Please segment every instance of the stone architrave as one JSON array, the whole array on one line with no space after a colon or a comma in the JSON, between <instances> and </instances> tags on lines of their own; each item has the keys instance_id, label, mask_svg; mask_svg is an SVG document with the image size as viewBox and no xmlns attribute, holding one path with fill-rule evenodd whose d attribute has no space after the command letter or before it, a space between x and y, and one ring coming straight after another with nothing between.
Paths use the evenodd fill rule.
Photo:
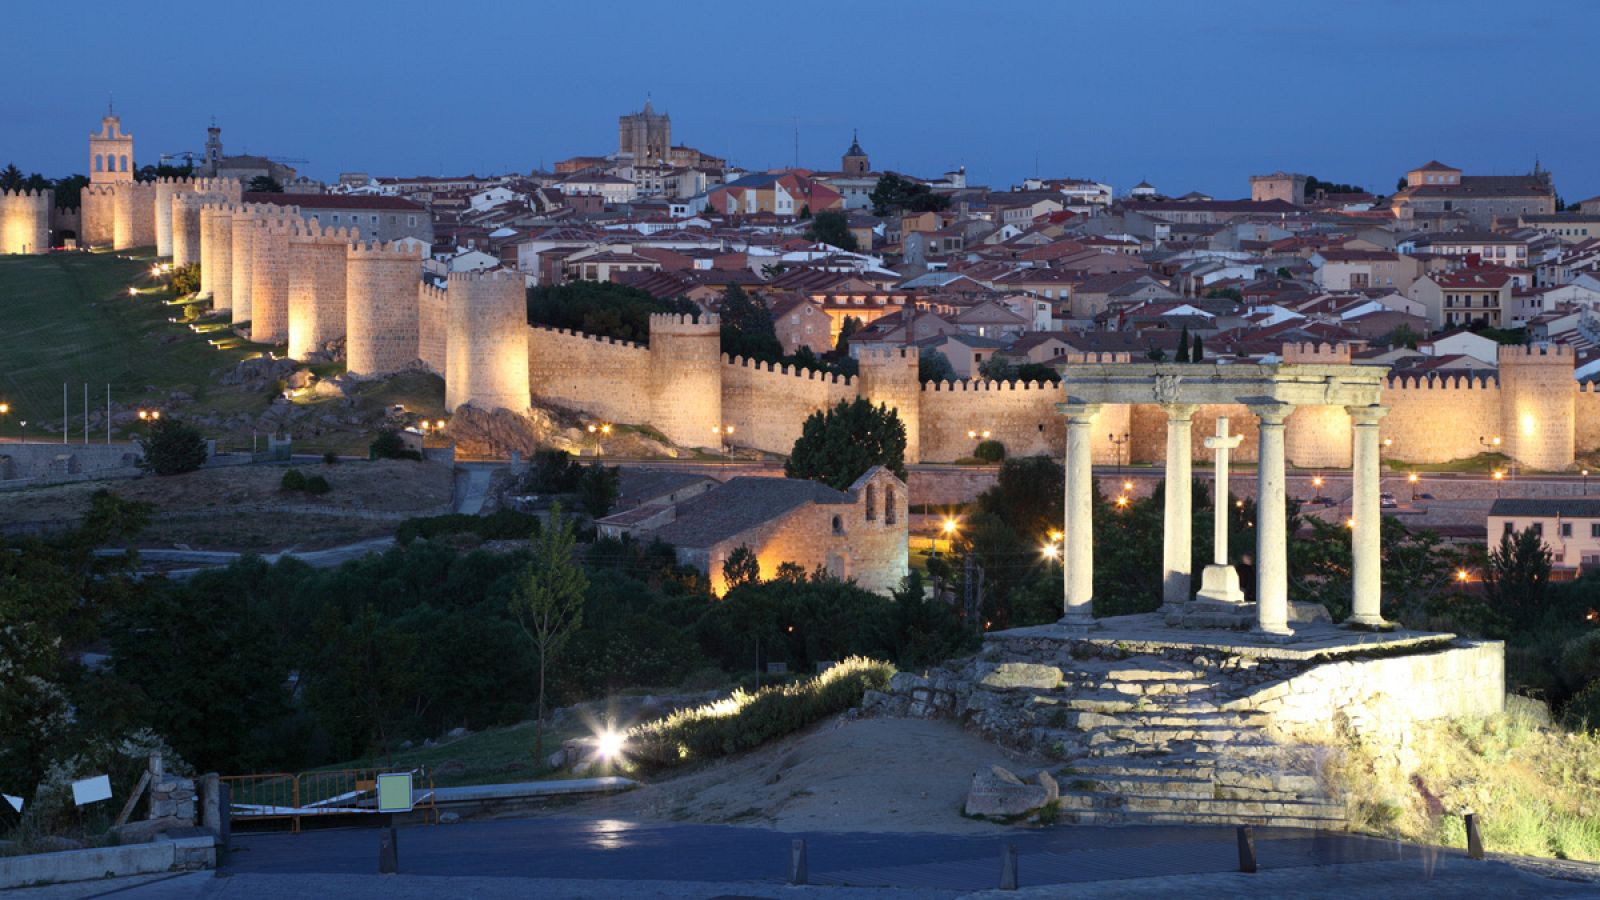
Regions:
<instances>
[{"instance_id":1,"label":"stone architrave","mask_svg":"<svg viewBox=\"0 0 1600 900\"><path fill-rule=\"evenodd\" d=\"M1239 584L1238 573L1229 562L1228 529L1229 471L1230 451L1238 447L1243 439L1243 435L1229 433L1228 417L1218 416L1216 436L1205 438L1204 445L1215 452L1213 499L1214 513L1213 563L1205 568L1202 575L1202 587L1197 596L1202 599L1233 604L1242 604L1245 598Z\"/></svg>"}]
</instances>

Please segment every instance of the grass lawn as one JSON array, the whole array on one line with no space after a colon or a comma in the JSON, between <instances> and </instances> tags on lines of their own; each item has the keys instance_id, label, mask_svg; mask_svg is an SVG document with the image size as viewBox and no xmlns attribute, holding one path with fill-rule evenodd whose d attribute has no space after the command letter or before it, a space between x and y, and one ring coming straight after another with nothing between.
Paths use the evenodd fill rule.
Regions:
<instances>
[{"instance_id":1,"label":"grass lawn","mask_svg":"<svg viewBox=\"0 0 1600 900\"><path fill-rule=\"evenodd\" d=\"M185 390L204 403L215 371L258 353L262 348L246 344L225 351L212 348L206 336L167 320L182 317L183 307L168 304L174 298L148 273L154 258L148 249L132 252L130 260L111 253L53 253L41 256L0 256L0 397L12 405L12 419L28 419L32 435L48 429L59 435L62 383L69 383L69 414L81 423L84 385L89 384L90 407L103 410L107 383L115 401L124 405L157 398L169 390ZM15 422L0 423L11 435ZM130 286L141 289L136 297L127 293Z\"/></svg>"},{"instance_id":2,"label":"grass lawn","mask_svg":"<svg viewBox=\"0 0 1600 900\"><path fill-rule=\"evenodd\" d=\"M572 777L565 773L557 773L545 764L545 758L559 749L564 740L589 735L589 729L581 727L548 728L544 735L542 757L534 757L535 725L530 721L515 725L483 731L444 741L433 747L417 746L410 749L395 751L392 757L376 757L347 761L322 768L318 771L391 766L398 768L426 765L433 774L435 786L441 787L531 781L557 776Z\"/></svg>"},{"instance_id":3,"label":"grass lawn","mask_svg":"<svg viewBox=\"0 0 1600 900\"><path fill-rule=\"evenodd\" d=\"M1436 472L1440 473L1453 472L1482 474L1508 470L1511 463L1508 457L1499 453L1481 453L1477 456L1440 463L1408 463L1395 460L1384 460L1390 471L1401 472Z\"/></svg>"}]
</instances>

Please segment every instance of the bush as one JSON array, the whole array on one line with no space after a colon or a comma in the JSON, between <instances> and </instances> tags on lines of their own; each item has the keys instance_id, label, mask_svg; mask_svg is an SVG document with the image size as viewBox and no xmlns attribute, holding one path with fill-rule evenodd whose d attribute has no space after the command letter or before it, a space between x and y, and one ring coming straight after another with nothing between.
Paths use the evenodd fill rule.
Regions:
<instances>
[{"instance_id":1,"label":"bush","mask_svg":"<svg viewBox=\"0 0 1600 900\"><path fill-rule=\"evenodd\" d=\"M207 456L206 442L198 431L175 418L168 417L157 420L151 427L148 435L138 439L144 454L139 467L160 476L174 475L196 470L205 463Z\"/></svg>"},{"instance_id":2,"label":"bush","mask_svg":"<svg viewBox=\"0 0 1600 900\"><path fill-rule=\"evenodd\" d=\"M369 452L372 459L399 459L422 460L422 455L417 451L408 449L399 431L394 429L385 429L379 433L369 446Z\"/></svg>"},{"instance_id":3,"label":"bush","mask_svg":"<svg viewBox=\"0 0 1600 900\"><path fill-rule=\"evenodd\" d=\"M486 540L513 540L526 539L540 532L540 520L535 516L508 509L501 509L487 516L478 516L452 513L438 516L413 518L403 521L397 530L396 539L403 546L419 538L432 539L452 534L473 533Z\"/></svg>"},{"instance_id":4,"label":"bush","mask_svg":"<svg viewBox=\"0 0 1600 900\"><path fill-rule=\"evenodd\" d=\"M340 461L338 454L334 451L330 450L323 454L322 460L325 465L337 465Z\"/></svg>"},{"instance_id":5,"label":"bush","mask_svg":"<svg viewBox=\"0 0 1600 900\"><path fill-rule=\"evenodd\" d=\"M291 467L284 474L279 485L282 491L302 491L306 489L307 479L301 471Z\"/></svg>"},{"instance_id":6,"label":"bush","mask_svg":"<svg viewBox=\"0 0 1600 900\"><path fill-rule=\"evenodd\" d=\"M656 769L729 755L786 735L858 704L867 689L884 690L896 670L890 664L854 656L837 664L819 676L792 684L764 688L752 694L738 689L728 697L711 704L679 712L658 721L635 727L627 733L626 753L630 762L646 769Z\"/></svg>"},{"instance_id":7,"label":"bush","mask_svg":"<svg viewBox=\"0 0 1600 900\"><path fill-rule=\"evenodd\" d=\"M982 440L976 447L974 455L978 460L989 463L998 463L1004 460L1006 454L1004 445L998 440Z\"/></svg>"},{"instance_id":8,"label":"bush","mask_svg":"<svg viewBox=\"0 0 1600 900\"><path fill-rule=\"evenodd\" d=\"M317 474L305 479L304 491L311 495L318 496L327 494L331 489L331 485L321 474Z\"/></svg>"},{"instance_id":9,"label":"bush","mask_svg":"<svg viewBox=\"0 0 1600 900\"><path fill-rule=\"evenodd\" d=\"M197 261L181 267L174 268L169 279L169 289L175 294L181 296L199 293L201 280L200 265Z\"/></svg>"},{"instance_id":10,"label":"bush","mask_svg":"<svg viewBox=\"0 0 1600 900\"><path fill-rule=\"evenodd\" d=\"M1574 731L1589 731L1600 732L1600 679L1597 679L1575 695L1568 703L1563 712L1563 725Z\"/></svg>"}]
</instances>

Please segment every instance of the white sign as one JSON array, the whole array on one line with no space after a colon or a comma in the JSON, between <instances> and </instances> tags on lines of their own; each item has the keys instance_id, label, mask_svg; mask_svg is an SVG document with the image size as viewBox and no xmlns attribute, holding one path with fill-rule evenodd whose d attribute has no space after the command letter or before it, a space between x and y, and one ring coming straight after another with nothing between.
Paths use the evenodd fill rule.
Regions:
<instances>
[{"instance_id":1,"label":"white sign","mask_svg":"<svg viewBox=\"0 0 1600 900\"><path fill-rule=\"evenodd\" d=\"M102 775L74 782L71 786L75 804L79 806L112 798L111 784L107 775Z\"/></svg>"},{"instance_id":2,"label":"white sign","mask_svg":"<svg viewBox=\"0 0 1600 900\"><path fill-rule=\"evenodd\" d=\"M5 802L12 806L16 812L20 814L23 808L23 798L7 794L0 794L0 798L3 798Z\"/></svg>"}]
</instances>

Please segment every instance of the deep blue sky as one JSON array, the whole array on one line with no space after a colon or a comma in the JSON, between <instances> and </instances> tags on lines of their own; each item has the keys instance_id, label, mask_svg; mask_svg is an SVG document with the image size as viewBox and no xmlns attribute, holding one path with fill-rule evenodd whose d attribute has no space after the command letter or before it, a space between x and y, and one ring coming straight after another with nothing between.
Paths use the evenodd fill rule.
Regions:
<instances>
[{"instance_id":1,"label":"deep blue sky","mask_svg":"<svg viewBox=\"0 0 1600 900\"><path fill-rule=\"evenodd\" d=\"M1585 43L1600 32L1600 2L1557 0L1509 6L1498 0L1343 0L1337 3L1241 0L878 2L874 0L452 3L405 0L233 3L10 0L0 27L0 161L54 175L85 171L86 144L111 92L142 164L167 151L200 150L211 115L222 125L226 151L308 158L304 173L451 174L529 169L570 155L615 150L617 115L641 107L647 92L673 117L674 139L755 169L791 163L797 118L802 165L833 167L856 126L875 166L931 175L964 163L972 182L1004 186L1036 172L1107 180L1122 191L1144 177L1171 194L1196 189L1224 197L1246 195L1248 173L1285 168L1387 191L1406 168L1434 157L1482 174L1526 172L1537 154L1569 201L1600 193L1600 114Z\"/></svg>"}]
</instances>

